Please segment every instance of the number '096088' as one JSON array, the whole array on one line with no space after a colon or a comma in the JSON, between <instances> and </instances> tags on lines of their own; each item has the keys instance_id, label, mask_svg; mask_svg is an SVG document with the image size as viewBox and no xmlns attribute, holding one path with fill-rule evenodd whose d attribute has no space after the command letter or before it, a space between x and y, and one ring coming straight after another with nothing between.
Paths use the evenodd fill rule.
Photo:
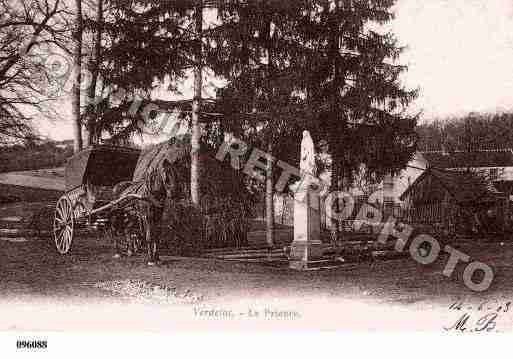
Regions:
<instances>
[{"instance_id":1,"label":"number '096088'","mask_svg":"<svg viewBox=\"0 0 513 359\"><path fill-rule=\"evenodd\" d=\"M17 349L47 349L48 345L47 341L45 340L18 340L16 344Z\"/></svg>"}]
</instances>

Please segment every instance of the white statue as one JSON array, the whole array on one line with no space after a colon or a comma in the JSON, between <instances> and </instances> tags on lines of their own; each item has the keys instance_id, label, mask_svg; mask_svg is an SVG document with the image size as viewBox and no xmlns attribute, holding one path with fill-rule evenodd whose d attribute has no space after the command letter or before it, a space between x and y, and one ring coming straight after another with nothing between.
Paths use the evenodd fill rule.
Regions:
<instances>
[{"instance_id":1,"label":"white statue","mask_svg":"<svg viewBox=\"0 0 513 359\"><path fill-rule=\"evenodd\" d=\"M309 174L316 177L317 170L315 162L315 153L314 144L309 132L308 130L303 131L303 136L301 144L301 149L300 168L301 172Z\"/></svg>"}]
</instances>

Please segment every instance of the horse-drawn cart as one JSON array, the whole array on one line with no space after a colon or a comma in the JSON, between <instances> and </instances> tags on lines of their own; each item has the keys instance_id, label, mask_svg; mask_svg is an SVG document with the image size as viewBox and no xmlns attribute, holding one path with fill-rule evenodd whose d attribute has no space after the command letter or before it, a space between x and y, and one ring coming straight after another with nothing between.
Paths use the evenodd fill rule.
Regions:
<instances>
[{"instance_id":1,"label":"horse-drawn cart","mask_svg":"<svg viewBox=\"0 0 513 359\"><path fill-rule=\"evenodd\" d=\"M117 184L124 181L131 181L140 155L139 150L129 148L103 145L95 145L75 155L68 161L65 172L66 186L66 193L58 200L55 211L53 226L53 233L57 251L62 254L67 254L70 250L76 231L82 228L96 228L109 225L110 215L113 210L122 210L133 203L145 199L135 194L130 194L114 200L113 188Z\"/></svg>"}]
</instances>

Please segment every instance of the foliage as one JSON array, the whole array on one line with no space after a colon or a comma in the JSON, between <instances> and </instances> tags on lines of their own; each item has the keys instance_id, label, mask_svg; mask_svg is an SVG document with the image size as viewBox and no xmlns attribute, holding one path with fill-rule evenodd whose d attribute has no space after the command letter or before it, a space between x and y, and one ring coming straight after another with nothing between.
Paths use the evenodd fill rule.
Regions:
<instances>
[{"instance_id":1,"label":"foliage","mask_svg":"<svg viewBox=\"0 0 513 359\"><path fill-rule=\"evenodd\" d=\"M391 10L395 1L370 0L342 2L308 1L308 11L300 26L299 35L304 43L310 44L312 51L299 58L303 81L309 97L309 105L315 109L313 131L317 136L326 140L333 160L335 176L350 181L353 174L363 162L366 166L368 174L379 178L388 173L395 173L404 167L415 151L416 139L414 130L418 116L408 115L408 106L417 95L417 91L404 88L400 82L400 76L407 68L397 63L402 50L393 33L381 30L380 26L389 22L394 16Z\"/></svg>"},{"instance_id":2,"label":"foliage","mask_svg":"<svg viewBox=\"0 0 513 359\"><path fill-rule=\"evenodd\" d=\"M94 122L95 137L101 137L102 132L116 138L125 139L138 130L140 121L147 121L141 115L140 111L134 114L128 111L134 99L138 97L146 100L150 98L152 90L166 82L170 91L177 91L177 84L185 77L185 72L191 65L190 55L191 47L191 39L185 27L186 12L171 1L136 0L128 2L121 0L100 0L105 2L104 13L102 19L87 18L85 22L88 31L101 31L100 61L98 65L98 72L101 79L95 100L91 99L83 116L83 122Z\"/></svg>"},{"instance_id":3,"label":"foliage","mask_svg":"<svg viewBox=\"0 0 513 359\"><path fill-rule=\"evenodd\" d=\"M452 117L441 119L436 119L431 122L422 124L418 126L417 131L419 135L419 150L424 151L438 151L445 150L449 152L457 150L461 151L503 149L513 148L513 113L470 113L460 117Z\"/></svg>"},{"instance_id":4,"label":"foliage","mask_svg":"<svg viewBox=\"0 0 513 359\"><path fill-rule=\"evenodd\" d=\"M163 227L163 237L170 247L177 253L190 255L197 254L207 248L238 246L246 245L246 236L249 220L253 215L252 210L257 199L248 190L244 178L227 163L221 163L215 157L215 151L204 144L200 154L201 168L201 199L199 208L194 207L191 203L189 174L191 157L187 155L181 156L182 160L175 163L182 186L183 199L167 204L167 212L169 227ZM183 140L190 143L190 136L185 136Z\"/></svg>"},{"instance_id":5,"label":"foliage","mask_svg":"<svg viewBox=\"0 0 513 359\"><path fill-rule=\"evenodd\" d=\"M270 143L275 153L295 153L288 158L279 158L290 163L298 163L297 151L283 151L300 142L302 128L310 129L315 138L325 141L337 173L342 169L341 176L350 179L363 162L366 166L368 176L379 177L389 172L397 172L406 164L415 150L416 140L414 129L418 117L407 114L407 108L418 92L403 88L398 78L407 68L396 63L402 50L393 34L379 29L393 18L392 7L395 1L387 0L341 2L306 0L285 3L274 1L234 1L204 2L202 7L215 8L208 13L208 25L201 34L204 55L200 64L227 80L229 84L223 89L219 109L225 116L221 122L220 142L228 130L265 151ZM103 59L100 71L108 86L130 89L130 96L149 95L155 84L166 81L173 91L188 69L198 64L195 51L199 36L194 29L194 13L201 2L138 0L133 2L110 1L105 17ZM126 135L136 130L139 119L126 117L130 101L120 103L107 98L105 105L99 105L100 111L118 110L122 115L109 117L103 128ZM88 26L93 29L98 25L89 19ZM114 122L124 126L111 126Z\"/></svg>"},{"instance_id":6,"label":"foliage","mask_svg":"<svg viewBox=\"0 0 513 359\"><path fill-rule=\"evenodd\" d=\"M218 71L230 81L224 92L224 113L228 115L225 124L231 131L249 138L260 148L266 148L264 144L269 142L278 147L275 153L291 153L280 149L290 149L290 137L299 142L302 128L309 129L314 137L325 144L321 149L331 155L334 177L351 181L363 162L368 176L377 180L390 172L395 173L402 169L410 159L416 148L415 128L417 116L408 114L408 106L418 92L404 88L398 78L407 68L396 63L402 51L393 33L378 30L393 18L392 7L395 1L359 1L345 2L313 0L302 0L286 5L276 1L230 2L221 11L221 25L216 31L210 56L218 60ZM297 158L285 159L297 163Z\"/></svg>"}]
</instances>

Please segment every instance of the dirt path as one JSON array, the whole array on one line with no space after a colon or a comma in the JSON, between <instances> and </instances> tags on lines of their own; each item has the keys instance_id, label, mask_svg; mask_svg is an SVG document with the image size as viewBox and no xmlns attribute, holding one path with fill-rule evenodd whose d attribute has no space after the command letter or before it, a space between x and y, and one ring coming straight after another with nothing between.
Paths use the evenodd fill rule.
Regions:
<instances>
[{"instance_id":1,"label":"dirt path","mask_svg":"<svg viewBox=\"0 0 513 359\"><path fill-rule=\"evenodd\" d=\"M65 182L63 178L47 178L39 176L35 176L27 174L17 173L0 173L0 183L6 185L10 185L33 188L37 188L47 190L60 191L64 191L65 186Z\"/></svg>"}]
</instances>

